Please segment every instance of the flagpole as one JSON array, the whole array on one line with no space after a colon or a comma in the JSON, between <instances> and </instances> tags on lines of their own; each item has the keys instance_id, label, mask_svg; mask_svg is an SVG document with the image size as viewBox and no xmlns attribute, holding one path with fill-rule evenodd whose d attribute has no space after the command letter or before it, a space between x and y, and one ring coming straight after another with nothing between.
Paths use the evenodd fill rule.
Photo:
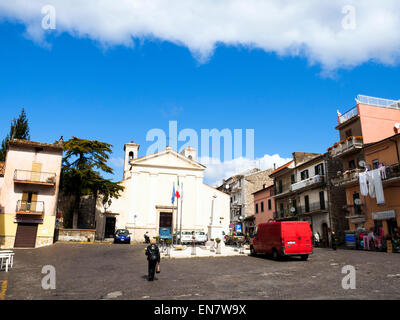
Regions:
<instances>
[{"instance_id":1,"label":"flagpole","mask_svg":"<svg viewBox=\"0 0 400 320\"><path fill-rule=\"evenodd\" d=\"M179 207L179 198L177 198L177 202L176 217L176 223L175 227L176 239L176 245L178 245L178 223Z\"/></svg>"},{"instance_id":2,"label":"flagpole","mask_svg":"<svg viewBox=\"0 0 400 320\"><path fill-rule=\"evenodd\" d=\"M180 223L180 240L182 237L182 224L183 208L183 184L182 182L181 191L180 197L181 201L181 208Z\"/></svg>"}]
</instances>

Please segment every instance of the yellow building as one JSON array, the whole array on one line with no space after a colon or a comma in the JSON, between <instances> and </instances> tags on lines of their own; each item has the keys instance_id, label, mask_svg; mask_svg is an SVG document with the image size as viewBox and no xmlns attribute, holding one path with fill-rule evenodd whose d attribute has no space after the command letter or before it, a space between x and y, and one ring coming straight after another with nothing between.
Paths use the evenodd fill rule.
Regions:
<instances>
[{"instance_id":1,"label":"yellow building","mask_svg":"<svg viewBox=\"0 0 400 320\"><path fill-rule=\"evenodd\" d=\"M38 247L52 244L53 242L57 203L63 150L62 142L51 144L14 139L8 143L6 161L0 167L0 248L27 247Z\"/></svg>"}]
</instances>

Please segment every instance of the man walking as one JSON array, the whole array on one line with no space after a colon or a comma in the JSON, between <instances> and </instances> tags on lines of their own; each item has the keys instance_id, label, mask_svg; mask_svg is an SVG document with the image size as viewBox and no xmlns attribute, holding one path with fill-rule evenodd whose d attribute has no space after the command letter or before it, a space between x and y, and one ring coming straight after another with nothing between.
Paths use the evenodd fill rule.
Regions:
<instances>
[{"instance_id":1,"label":"man walking","mask_svg":"<svg viewBox=\"0 0 400 320\"><path fill-rule=\"evenodd\" d=\"M146 248L146 252L145 253L147 257L148 263L148 281L153 281L156 269L157 263L160 263L160 254L158 246L157 247L156 242L153 238L150 242L151 244Z\"/></svg>"},{"instance_id":2,"label":"man walking","mask_svg":"<svg viewBox=\"0 0 400 320\"><path fill-rule=\"evenodd\" d=\"M331 238L332 248L335 252L337 248L337 240L335 232L332 232L331 234Z\"/></svg>"}]
</instances>

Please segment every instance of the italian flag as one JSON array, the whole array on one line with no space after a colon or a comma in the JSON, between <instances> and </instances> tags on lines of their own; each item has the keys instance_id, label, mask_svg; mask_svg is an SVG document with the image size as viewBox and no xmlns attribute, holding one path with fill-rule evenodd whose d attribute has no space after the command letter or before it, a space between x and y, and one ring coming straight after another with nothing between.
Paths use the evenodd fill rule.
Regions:
<instances>
[{"instance_id":1,"label":"italian flag","mask_svg":"<svg viewBox=\"0 0 400 320\"><path fill-rule=\"evenodd\" d=\"M180 188L179 177L178 179L177 188L175 196L179 199L181 197L180 192L180 190L179 192Z\"/></svg>"}]
</instances>

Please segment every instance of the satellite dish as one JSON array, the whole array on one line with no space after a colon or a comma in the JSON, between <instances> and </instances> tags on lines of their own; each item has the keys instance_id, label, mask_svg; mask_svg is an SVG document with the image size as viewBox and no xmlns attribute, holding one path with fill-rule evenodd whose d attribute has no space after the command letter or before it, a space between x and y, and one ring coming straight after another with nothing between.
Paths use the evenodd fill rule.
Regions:
<instances>
[{"instance_id":1,"label":"satellite dish","mask_svg":"<svg viewBox=\"0 0 400 320\"><path fill-rule=\"evenodd\" d=\"M398 130L400 129L400 123L395 123L394 127Z\"/></svg>"},{"instance_id":2,"label":"satellite dish","mask_svg":"<svg viewBox=\"0 0 400 320\"><path fill-rule=\"evenodd\" d=\"M354 202L356 205L361 205L362 203L361 199L355 199Z\"/></svg>"},{"instance_id":3,"label":"satellite dish","mask_svg":"<svg viewBox=\"0 0 400 320\"><path fill-rule=\"evenodd\" d=\"M359 166L362 168L365 168L366 166L366 162L364 160L360 160L359 162Z\"/></svg>"},{"instance_id":4,"label":"satellite dish","mask_svg":"<svg viewBox=\"0 0 400 320\"><path fill-rule=\"evenodd\" d=\"M295 207L291 207L290 210L293 214L296 210L296 208Z\"/></svg>"}]
</instances>

